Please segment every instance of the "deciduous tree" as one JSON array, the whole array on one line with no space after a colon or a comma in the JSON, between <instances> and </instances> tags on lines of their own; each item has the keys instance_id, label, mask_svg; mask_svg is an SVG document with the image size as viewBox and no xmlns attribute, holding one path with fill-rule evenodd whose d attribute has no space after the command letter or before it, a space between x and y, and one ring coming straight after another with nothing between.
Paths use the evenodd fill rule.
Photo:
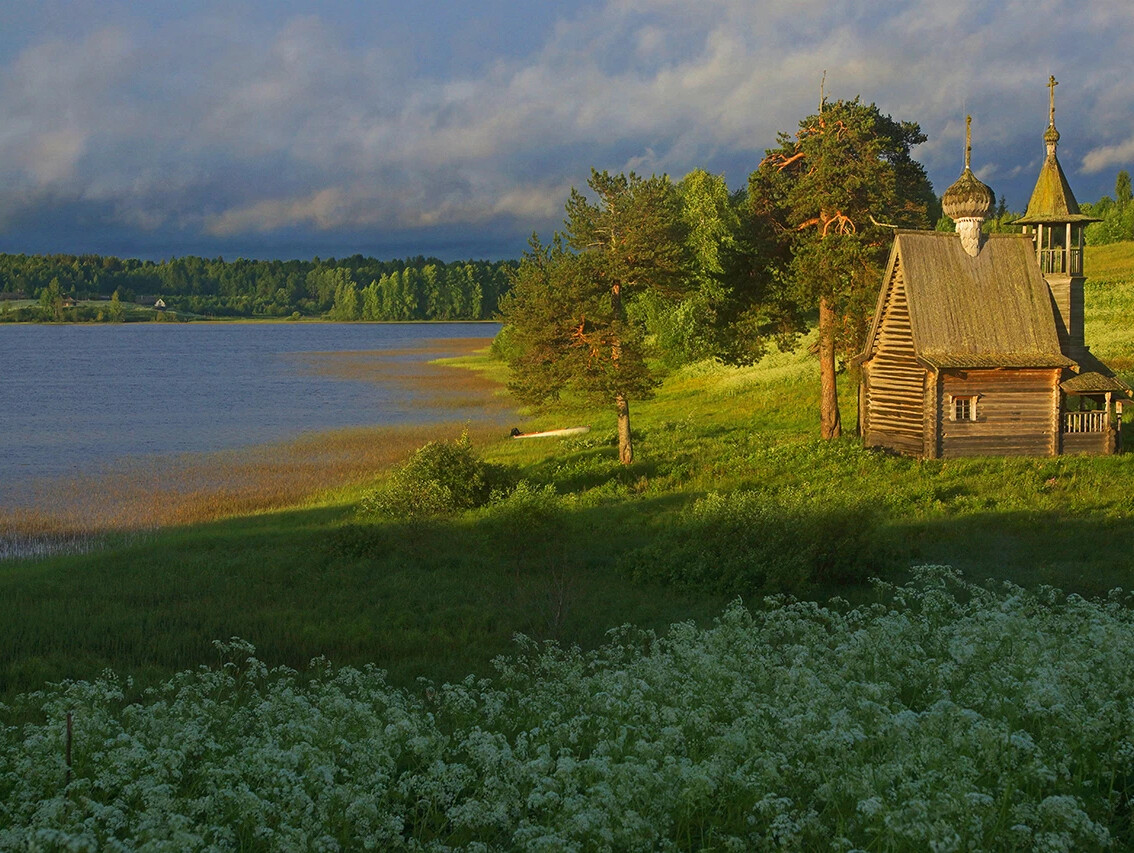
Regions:
<instances>
[{"instance_id":1,"label":"deciduous tree","mask_svg":"<svg viewBox=\"0 0 1134 853\"><path fill-rule=\"evenodd\" d=\"M687 292L678 302L664 295L647 293L638 301L647 326L655 338L662 358L672 366L720 355L726 325L721 315L730 295L724 281L724 256L734 250L739 223L734 195L730 192L722 175L713 175L702 169L694 169L677 184L682 219L687 229L687 243L690 263L687 279Z\"/></svg>"},{"instance_id":2,"label":"deciduous tree","mask_svg":"<svg viewBox=\"0 0 1134 853\"><path fill-rule=\"evenodd\" d=\"M1132 197L1131 180L1129 173L1125 170L1120 170L1116 176L1115 193L1116 201L1120 210L1124 210Z\"/></svg>"},{"instance_id":3,"label":"deciduous tree","mask_svg":"<svg viewBox=\"0 0 1134 853\"><path fill-rule=\"evenodd\" d=\"M120 323L124 321L125 317L125 311L120 299L119 291L115 290L110 300L108 310L108 317L110 322Z\"/></svg>"},{"instance_id":4,"label":"deciduous tree","mask_svg":"<svg viewBox=\"0 0 1134 853\"><path fill-rule=\"evenodd\" d=\"M48 286L41 291L39 299L40 305L46 314L52 319L60 322L63 318L63 295L59 279L56 277L51 280Z\"/></svg>"}]
</instances>

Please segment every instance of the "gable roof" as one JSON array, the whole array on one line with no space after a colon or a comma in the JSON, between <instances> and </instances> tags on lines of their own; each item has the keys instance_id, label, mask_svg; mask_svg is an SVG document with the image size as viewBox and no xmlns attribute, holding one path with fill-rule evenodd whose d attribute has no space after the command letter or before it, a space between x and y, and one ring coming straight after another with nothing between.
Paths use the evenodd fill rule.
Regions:
<instances>
[{"instance_id":1,"label":"gable roof","mask_svg":"<svg viewBox=\"0 0 1134 853\"><path fill-rule=\"evenodd\" d=\"M900 269L906 290L913 341L917 357L931 367L1069 367L1074 363L1061 353L1049 290L1039 271L1031 238L1026 235L988 235L975 258L966 254L956 233L920 231L897 231L879 300L880 309L893 282L895 270ZM875 345L882 310L877 311L863 356L869 358Z\"/></svg>"},{"instance_id":2,"label":"gable roof","mask_svg":"<svg viewBox=\"0 0 1134 853\"><path fill-rule=\"evenodd\" d=\"M1078 361L1078 374L1062 382L1060 387L1066 392L1076 394L1095 394L1111 392L1129 396L1131 389L1121 380L1117 378L1113 370L1088 350Z\"/></svg>"}]
</instances>

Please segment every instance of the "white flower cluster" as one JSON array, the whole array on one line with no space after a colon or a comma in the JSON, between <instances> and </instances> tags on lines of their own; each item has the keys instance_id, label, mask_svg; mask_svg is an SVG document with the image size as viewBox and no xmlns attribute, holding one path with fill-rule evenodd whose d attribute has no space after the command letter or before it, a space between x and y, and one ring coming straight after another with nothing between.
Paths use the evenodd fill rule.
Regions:
<instances>
[{"instance_id":1,"label":"white flower cluster","mask_svg":"<svg viewBox=\"0 0 1134 853\"><path fill-rule=\"evenodd\" d=\"M911 584L882 591L885 604L857 607L771 600L757 613L734 604L710 630L680 623L664 639L622 628L593 654L520 640L518 654L498 662L498 677L412 692L392 688L378 669L335 668L319 659L304 673L265 667L242 642L227 643L228 665L180 673L139 703L127 703L115 678L57 685L0 709L0 850L342 850L754 850L1099 850L1134 843L1130 819L1134 761L1134 613L1117 593L1103 603L1010 587L994 592L966 583L946 568L925 568ZM70 782L64 760L66 713L75 721Z\"/></svg>"}]
</instances>

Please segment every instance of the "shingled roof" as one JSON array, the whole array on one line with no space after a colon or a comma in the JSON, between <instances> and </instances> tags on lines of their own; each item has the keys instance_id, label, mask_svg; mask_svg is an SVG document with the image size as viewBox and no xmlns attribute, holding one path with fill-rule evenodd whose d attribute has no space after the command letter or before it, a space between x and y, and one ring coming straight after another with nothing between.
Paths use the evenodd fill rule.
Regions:
<instances>
[{"instance_id":1,"label":"shingled roof","mask_svg":"<svg viewBox=\"0 0 1134 853\"><path fill-rule=\"evenodd\" d=\"M1117 377L1111 368L1088 351L1077 362L1078 374L1062 382L1061 387L1066 393L1083 394L1098 394L1108 392L1129 396L1132 389Z\"/></svg>"},{"instance_id":2,"label":"shingled roof","mask_svg":"<svg viewBox=\"0 0 1134 853\"><path fill-rule=\"evenodd\" d=\"M897 231L885 279L889 287L898 264L906 290L914 346L918 358L934 368L1021 367L1063 367L1075 364L1061 353L1049 290L1038 269L1033 243L1028 235L988 235L976 257L967 255L956 233L917 231ZM880 321L879 310L865 350L866 358L872 352Z\"/></svg>"},{"instance_id":3,"label":"shingled roof","mask_svg":"<svg viewBox=\"0 0 1134 853\"><path fill-rule=\"evenodd\" d=\"M1082 213L1070 187L1053 149L1043 164L1024 217L1016 220L1014 224L1028 224L1082 222L1095 222L1099 219Z\"/></svg>"}]
</instances>

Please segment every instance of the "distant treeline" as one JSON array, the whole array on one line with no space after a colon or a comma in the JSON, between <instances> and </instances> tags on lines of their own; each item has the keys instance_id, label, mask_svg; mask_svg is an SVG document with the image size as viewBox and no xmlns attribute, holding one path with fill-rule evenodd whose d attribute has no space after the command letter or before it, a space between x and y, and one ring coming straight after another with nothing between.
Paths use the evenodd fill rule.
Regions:
<instances>
[{"instance_id":1,"label":"distant treeline","mask_svg":"<svg viewBox=\"0 0 1134 853\"><path fill-rule=\"evenodd\" d=\"M122 303L151 302L159 296L170 310L210 316L249 317L323 316L343 320L473 320L494 317L500 297L509 287L508 269L514 262L469 261L450 263L420 256L403 260L382 261L360 255L342 259L301 261L208 259L189 256L158 262L98 256L0 254L0 292L8 301L19 296L42 301L57 294L77 300L109 298L116 292Z\"/></svg>"}]
</instances>

